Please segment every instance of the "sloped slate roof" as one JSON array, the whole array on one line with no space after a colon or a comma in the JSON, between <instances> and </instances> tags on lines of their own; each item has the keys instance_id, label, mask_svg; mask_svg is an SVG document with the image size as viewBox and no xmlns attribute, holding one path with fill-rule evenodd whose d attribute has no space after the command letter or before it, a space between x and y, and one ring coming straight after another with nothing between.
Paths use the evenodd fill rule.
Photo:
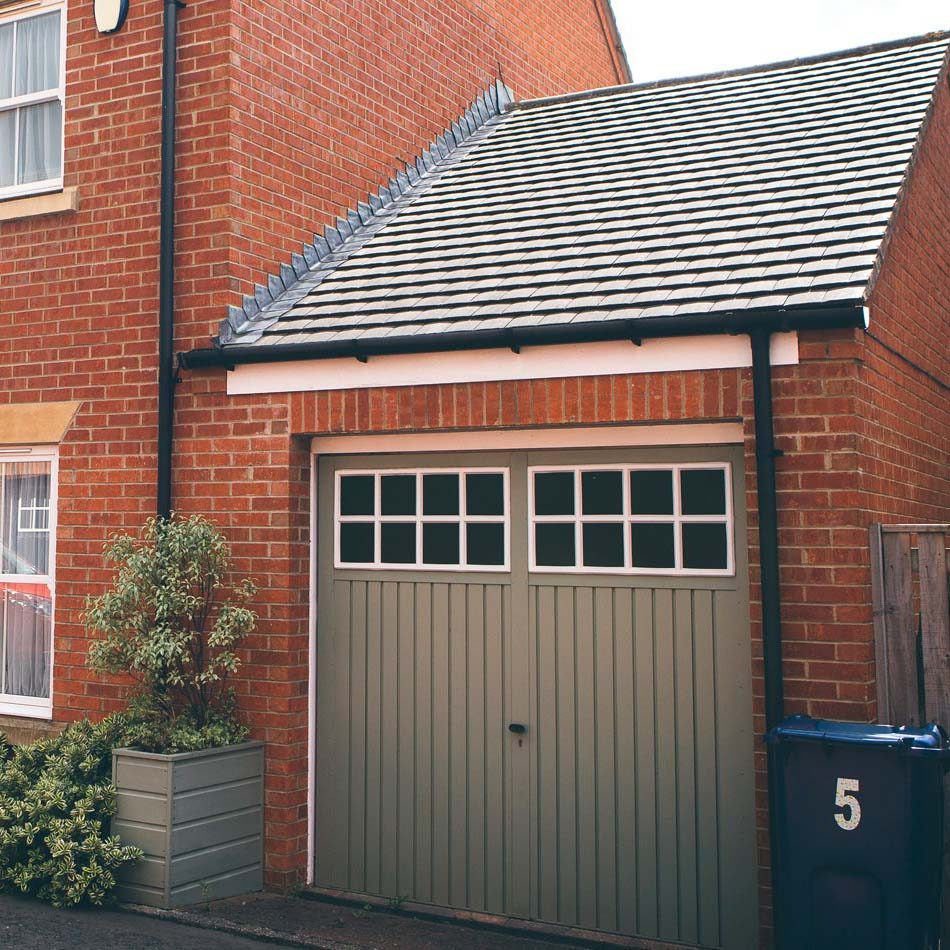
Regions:
<instances>
[{"instance_id":1,"label":"sloped slate roof","mask_svg":"<svg viewBox=\"0 0 950 950\"><path fill-rule=\"evenodd\" d=\"M905 42L742 72L645 86L631 86L509 106L502 95L488 104L496 107L460 145L437 150L394 200L363 207L337 247L327 248L260 312L228 322L220 343L261 348L290 343L314 348L453 334L787 308L860 307L947 51L947 33Z\"/></svg>"}]
</instances>

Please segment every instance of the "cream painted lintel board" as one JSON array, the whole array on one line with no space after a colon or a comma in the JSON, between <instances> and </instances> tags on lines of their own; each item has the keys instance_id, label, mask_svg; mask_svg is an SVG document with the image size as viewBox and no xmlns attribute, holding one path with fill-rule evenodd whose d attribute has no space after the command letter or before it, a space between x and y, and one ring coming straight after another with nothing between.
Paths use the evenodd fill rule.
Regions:
<instances>
[{"instance_id":1,"label":"cream painted lintel board","mask_svg":"<svg viewBox=\"0 0 950 950\"><path fill-rule=\"evenodd\" d=\"M227 392L231 395L334 390L531 379L691 371L748 367L752 365L750 338L739 334L643 339L639 347L628 341L602 341L586 343L523 346L518 354L503 348L371 356L364 364L350 357L239 365L227 373ZM799 358L797 332L773 334L771 342L771 360L774 366L798 364Z\"/></svg>"},{"instance_id":2,"label":"cream painted lintel board","mask_svg":"<svg viewBox=\"0 0 950 950\"><path fill-rule=\"evenodd\" d=\"M12 221L32 217L65 212L75 212L79 206L78 187L67 187L60 191L0 201L0 222Z\"/></svg>"},{"instance_id":3,"label":"cream painted lintel board","mask_svg":"<svg viewBox=\"0 0 950 950\"><path fill-rule=\"evenodd\" d=\"M530 429L486 429L445 432L318 436L310 440L313 455L371 453L409 453L477 451L534 450L557 448L600 448L621 447L742 444L744 440L743 426L740 422L720 421L705 423L676 423L652 425L608 425L592 427L576 427L570 426Z\"/></svg>"},{"instance_id":4,"label":"cream painted lintel board","mask_svg":"<svg viewBox=\"0 0 950 950\"><path fill-rule=\"evenodd\" d=\"M0 445L6 446L41 445L53 445L61 442L81 405L77 400L67 402L53 402L0 405Z\"/></svg>"}]
</instances>

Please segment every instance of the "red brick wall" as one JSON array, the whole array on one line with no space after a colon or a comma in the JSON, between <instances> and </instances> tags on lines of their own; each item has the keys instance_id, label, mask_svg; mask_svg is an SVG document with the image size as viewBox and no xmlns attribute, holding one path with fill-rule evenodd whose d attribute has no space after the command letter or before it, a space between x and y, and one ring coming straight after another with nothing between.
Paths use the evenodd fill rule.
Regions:
<instances>
[{"instance_id":1,"label":"red brick wall","mask_svg":"<svg viewBox=\"0 0 950 950\"><path fill-rule=\"evenodd\" d=\"M950 89L946 67L929 121L915 157L912 176L891 226L887 253L870 297L870 326L865 341L857 394L862 427L860 445L862 477L870 520L888 523L950 522L950 272Z\"/></svg>"},{"instance_id":2,"label":"red brick wall","mask_svg":"<svg viewBox=\"0 0 950 950\"><path fill-rule=\"evenodd\" d=\"M613 83L622 77L596 0L415 2L401 7L365 0L329 4L224 0L195 0L180 12L176 318L179 351L207 342L226 310L332 216L387 178L399 163L414 156L499 73L523 98ZM61 449L53 713L58 720L101 714L118 705L118 692L85 669L86 637L79 619L84 600L107 580L100 553L110 532L138 528L155 507L156 392L161 4L133 4L123 31L107 37L96 33L91 4L68 5L65 184L80 189L79 211L0 224L0 279L7 330L0 345L0 401L78 399L83 406ZM271 884L300 880L306 841L307 491L305 443L291 440L286 399L227 399L221 374L189 374L178 389L176 507L211 514L233 537L240 567L261 582L261 630L249 646L239 690L257 734L269 740L267 813Z\"/></svg>"}]
</instances>

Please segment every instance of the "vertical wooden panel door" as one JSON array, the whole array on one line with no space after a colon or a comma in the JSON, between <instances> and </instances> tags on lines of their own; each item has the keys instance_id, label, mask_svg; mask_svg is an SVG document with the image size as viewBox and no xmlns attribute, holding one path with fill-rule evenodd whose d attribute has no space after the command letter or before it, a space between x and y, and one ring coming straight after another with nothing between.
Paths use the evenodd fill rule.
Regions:
<instances>
[{"instance_id":1,"label":"vertical wooden panel door","mask_svg":"<svg viewBox=\"0 0 950 950\"><path fill-rule=\"evenodd\" d=\"M695 945L745 950L756 943L754 824L747 575L742 544L736 544L735 570L725 578L530 571L528 469L537 465L710 459L731 462L733 498L740 499L741 457L738 452L692 448L602 453L474 455L467 461L434 457L324 459L320 462L316 833L315 880L321 886ZM510 471L510 571L334 568L335 471L453 467L502 465ZM746 524L739 504L730 530L743 540Z\"/></svg>"}]
</instances>

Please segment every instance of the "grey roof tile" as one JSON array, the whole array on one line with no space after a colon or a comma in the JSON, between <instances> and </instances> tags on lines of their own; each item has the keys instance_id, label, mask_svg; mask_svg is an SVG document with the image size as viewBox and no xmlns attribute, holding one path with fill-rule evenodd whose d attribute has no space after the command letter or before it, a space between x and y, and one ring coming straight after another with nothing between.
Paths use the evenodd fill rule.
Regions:
<instances>
[{"instance_id":1,"label":"grey roof tile","mask_svg":"<svg viewBox=\"0 0 950 950\"><path fill-rule=\"evenodd\" d=\"M530 102L509 110L510 92L498 83L381 188L323 232L226 321L222 344L315 343L611 320L861 301L947 50L948 35L942 35L751 71Z\"/></svg>"}]
</instances>

